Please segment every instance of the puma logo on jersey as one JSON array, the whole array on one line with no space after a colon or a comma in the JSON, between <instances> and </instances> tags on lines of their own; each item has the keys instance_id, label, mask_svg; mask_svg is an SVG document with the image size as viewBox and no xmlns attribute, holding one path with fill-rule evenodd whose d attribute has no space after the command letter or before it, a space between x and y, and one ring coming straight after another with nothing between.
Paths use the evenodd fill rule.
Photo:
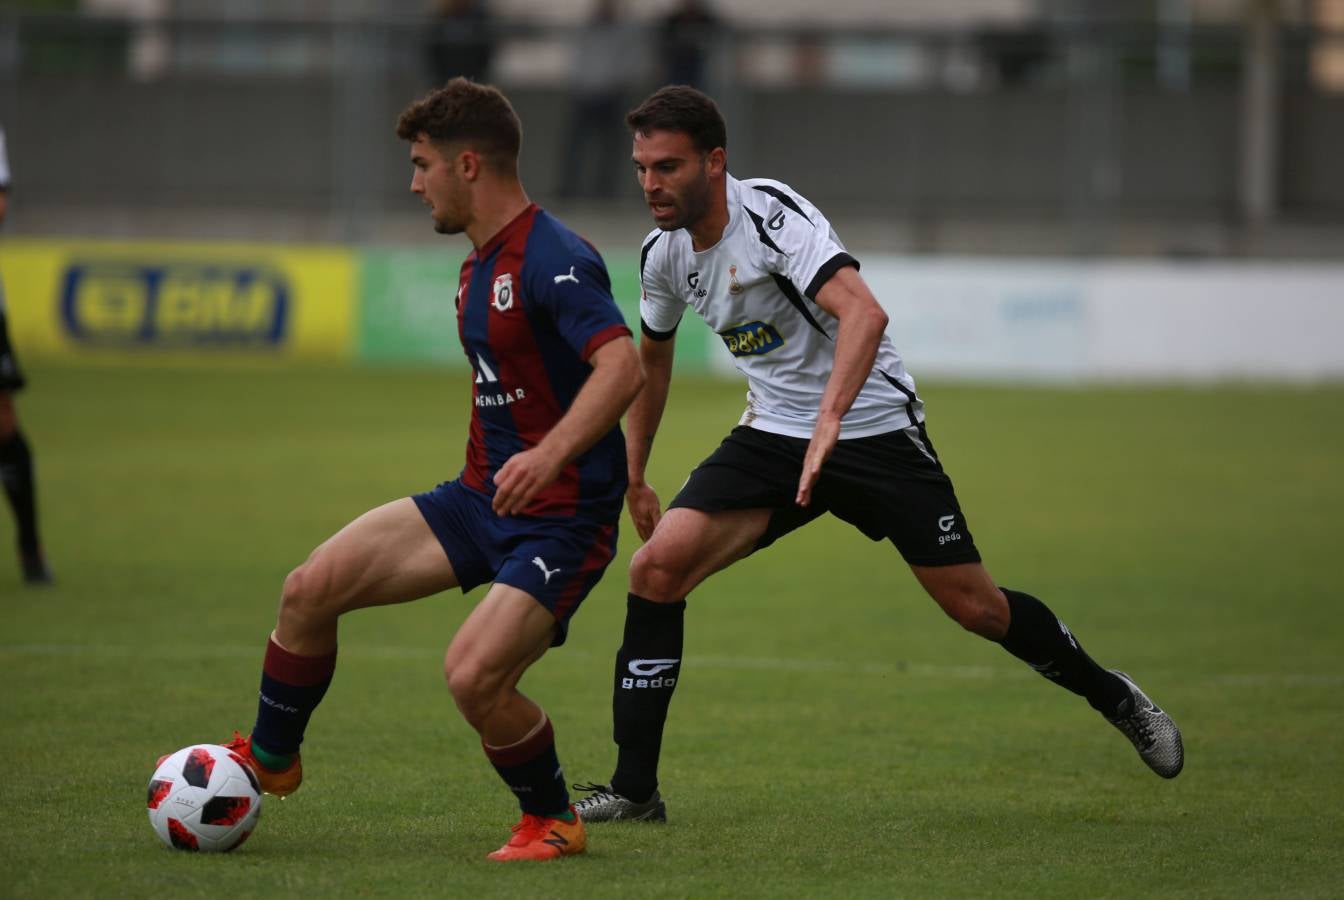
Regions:
<instances>
[{"instance_id":1,"label":"puma logo on jersey","mask_svg":"<svg viewBox=\"0 0 1344 900\"><path fill-rule=\"evenodd\" d=\"M578 278L574 274L575 267L571 266L568 274L557 275L553 277L554 283L559 284L566 281L570 281L576 284L580 283Z\"/></svg>"},{"instance_id":2,"label":"puma logo on jersey","mask_svg":"<svg viewBox=\"0 0 1344 900\"><path fill-rule=\"evenodd\" d=\"M548 569L541 557L538 556L533 558L532 562L539 567L544 575L545 583L548 584L552 575L559 572L561 568Z\"/></svg>"}]
</instances>

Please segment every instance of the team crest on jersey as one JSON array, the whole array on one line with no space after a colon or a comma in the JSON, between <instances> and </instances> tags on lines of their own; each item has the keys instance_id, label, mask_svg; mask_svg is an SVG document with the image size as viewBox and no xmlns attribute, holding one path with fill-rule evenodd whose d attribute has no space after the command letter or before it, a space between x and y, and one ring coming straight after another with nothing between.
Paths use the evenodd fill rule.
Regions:
<instances>
[{"instance_id":1,"label":"team crest on jersey","mask_svg":"<svg viewBox=\"0 0 1344 900\"><path fill-rule=\"evenodd\" d=\"M737 267L732 264L729 268L730 276L729 293L733 295L739 295L744 291L743 287L736 278Z\"/></svg>"},{"instance_id":2,"label":"team crest on jersey","mask_svg":"<svg viewBox=\"0 0 1344 900\"><path fill-rule=\"evenodd\" d=\"M492 305L500 312L508 311L512 306L514 297L511 273L504 273L495 278L492 287Z\"/></svg>"},{"instance_id":3,"label":"team crest on jersey","mask_svg":"<svg viewBox=\"0 0 1344 900\"><path fill-rule=\"evenodd\" d=\"M772 324L754 321L718 333L729 352L738 357L767 354L783 346L784 340Z\"/></svg>"}]
</instances>

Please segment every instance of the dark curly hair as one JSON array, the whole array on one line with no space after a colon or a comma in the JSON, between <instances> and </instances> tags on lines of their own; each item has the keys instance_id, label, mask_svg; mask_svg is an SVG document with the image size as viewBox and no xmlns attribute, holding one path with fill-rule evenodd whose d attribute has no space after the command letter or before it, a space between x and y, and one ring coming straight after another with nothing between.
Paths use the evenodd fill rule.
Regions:
<instances>
[{"instance_id":1,"label":"dark curly hair","mask_svg":"<svg viewBox=\"0 0 1344 900\"><path fill-rule=\"evenodd\" d=\"M727 133L725 121L713 99L695 88L683 85L670 85L660 89L650 96L638 107L627 114L625 121L632 133L648 133L656 130L679 131L688 135L698 152L707 153L718 147L727 148Z\"/></svg>"},{"instance_id":2,"label":"dark curly hair","mask_svg":"<svg viewBox=\"0 0 1344 900\"><path fill-rule=\"evenodd\" d=\"M494 86L478 84L462 77L457 77L408 106L399 116L396 127L397 137L412 142L423 134L436 145L461 140L482 156L496 171L516 173L522 133L520 120L505 95Z\"/></svg>"}]
</instances>

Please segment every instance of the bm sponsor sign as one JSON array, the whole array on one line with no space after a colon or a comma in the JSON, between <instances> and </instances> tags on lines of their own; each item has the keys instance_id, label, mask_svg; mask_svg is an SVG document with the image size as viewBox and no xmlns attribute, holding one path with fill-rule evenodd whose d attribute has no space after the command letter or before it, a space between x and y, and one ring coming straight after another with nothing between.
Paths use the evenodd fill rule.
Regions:
<instances>
[{"instance_id":1,"label":"bm sponsor sign","mask_svg":"<svg viewBox=\"0 0 1344 900\"><path fill-rule=\"evenodd\" d=\"M102 347L185 349L203 347L273 348L283 344L291 322L293 289L283 273L267 266L181 262L142 264L114 261L74 261L66 269L60 294L60 321L68 337L79 344Z\"/></svg>"},{"instance_id":2,"label":"bm sponsor sign","mask_svg":"<svg viewBox=\"0 0 1344 900\"><path fill-rule=\"evenodd\" d=\"M10 238L0 243L0 268L7 292L9 332L22 358L60 357L107 361L212 361L226 358L344 360L352 357L358 256L350 248L330 246L86 240L34 240Z\"/></svg>"}]
</instances>

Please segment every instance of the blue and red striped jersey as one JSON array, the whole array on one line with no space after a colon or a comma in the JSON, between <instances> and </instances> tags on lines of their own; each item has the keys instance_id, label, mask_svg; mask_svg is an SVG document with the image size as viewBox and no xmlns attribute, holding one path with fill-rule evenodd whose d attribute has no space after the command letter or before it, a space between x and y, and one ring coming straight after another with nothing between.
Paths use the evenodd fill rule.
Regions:
<instances>
[{"instance_id":1,"label":"blue and red striped jersey","mask_svg":"<svg viewBox=\"0 0 1344 900\"><path fill-rule=\"evenodd\" d=\"M596 249L534 203L464 261L456 300L460 340L474 371L473 408L462 484L493 496L495 474L512 455L537 445L569 408L592 369L586 360L604 343L631 333L614 301L606 267ZM611 521L619 516L627 481L625 443L618 425L567 466L523 511L530 516L592 516Z\"/></svg>"}]
</instances>

